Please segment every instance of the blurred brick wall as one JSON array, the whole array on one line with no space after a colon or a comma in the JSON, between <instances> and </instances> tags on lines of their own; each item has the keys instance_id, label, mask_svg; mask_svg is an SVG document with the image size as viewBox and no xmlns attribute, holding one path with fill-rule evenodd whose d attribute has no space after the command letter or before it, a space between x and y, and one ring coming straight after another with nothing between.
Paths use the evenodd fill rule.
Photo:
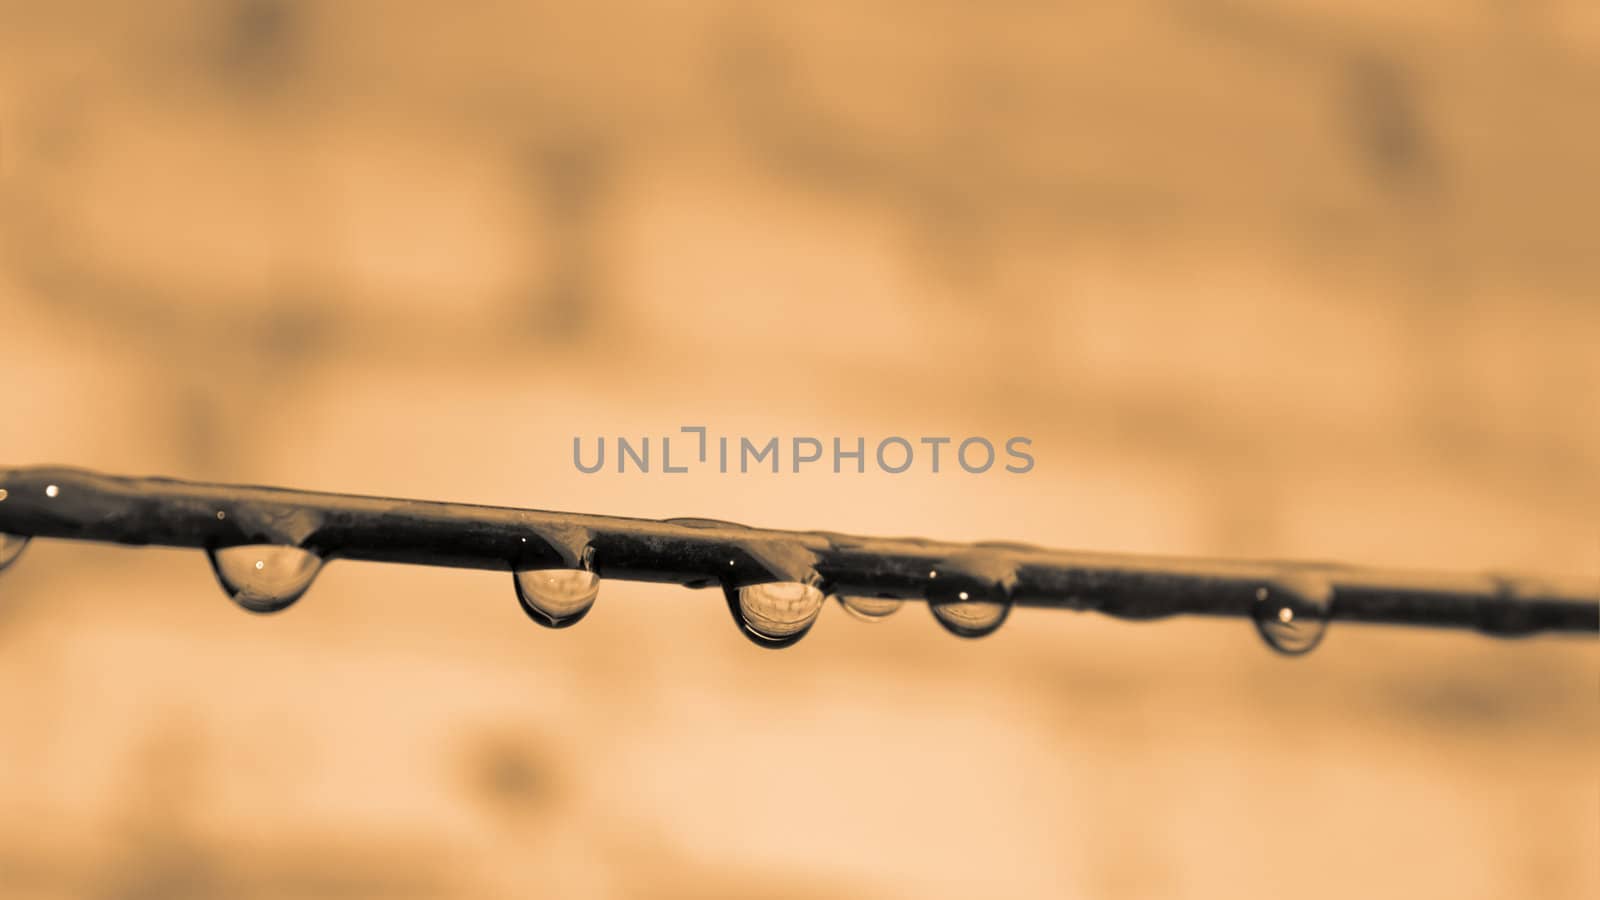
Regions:
<instances>
[{"instance_id":1,"label":"blurred brick wall","mask_svg":"<svg viewBox=\"0 0 1600 900\"><path fill-rule=\"evenodd\" d=\"M243 2L0 4L0 444L4 459L393 495L1147 552L1338 558L1373 564L1600 574L1600 304L1600 131L1593 119L1600 23L1586 5L1130 3L1099 12L974 5L504 5L443 13L420 4ZM958 644L915 608L871 629L828 609L812 637L783 655L748 648L712 595L612 584L581 628L549 634L522 620L503 577L339 563L288 615L262 621L228 607L193 554L40 543L0 584L0 892L8 896L709 896L1593 896L1600 887L1595 643L1344 629L1305 662L1273 659L1238 622L1131 624L1022 610L991 640ZM581 476L568 462L572 435L662 434L690 423L734 434L1030 434L1040 463L1031 476Z\"/></svg>"}]
</instances>

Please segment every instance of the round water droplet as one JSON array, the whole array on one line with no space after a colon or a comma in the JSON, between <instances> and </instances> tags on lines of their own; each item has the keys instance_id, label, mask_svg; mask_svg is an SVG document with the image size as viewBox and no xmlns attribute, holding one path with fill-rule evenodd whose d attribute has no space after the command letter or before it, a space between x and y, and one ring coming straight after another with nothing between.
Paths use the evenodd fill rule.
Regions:
<instances>
[{"instance_id":1,"label":"round water droplet","mask_svg":"<svg viewBox=\"0 0 1600 900\"><path fill-rule=\"evenodd\" d=\"M29 536L24 536L0 533L0 570L3 570L15 562L30 541Z\"/></svg>"},{"instance_id":2,"label":"round water droplet","mask_svg":"<svg viewBox=\"0 0 1600 900\"><path fill-rule=\"evenodd\" d=\"M233 601L246 610L258 613L277 612L288 607L304 594L320 570L322 559L316 553L296 547L280 545L246 545L209 550L210 560L220 583Z\"/></svg>"},{"instance_id":3,"label":"round water droplet","mask_svg":"<svg viewBox=\"0 0 1600 900\"><path fill-rule=\"evenodd\" d=\"M903 604L902 599L864 596L838 595L836 598L840 606L853 616L864 621L874 622L879 621L898 610Z\"/></svg>"},{"instance_id":4,"label":"round water droplet","mask_svg":"<svg viewBox=\"0 0 1600 900\"><path fill-rule=\"evenodd\" d=\"M1256 589L1253 616L1258 631L1270 647L1286 655L1303 655L1318 645L1326 631L1331 612L1334 593L1330 584L1324 579L1311 576L1280 579Z\"/></svg>"},{"instance_id":5,"label":"round water droplet","mask_svg":"<svg viewBox=\"0 0 1600 900\"><path fill-rule=\"evenodd\" d=\"M730 607L743 631L758 645L771 648L787 647L804 637L814 623L826 597L816 586L799 582L771 582L727 590Z\"/></svg>"},{"instance_id":6,"label":"round water droplet","mask_svg":"<svg viewBox=\"0 0 1600 900\"><path fill-rule=\"evenodd\" d=\"M960 577L952 573L929 586L928 600L930 608L937 621L951 633L964 638L984 637L999 629L1009 614L1011 606L1009 595L998 585L984 583L977 579Z\"/></svg>"},{"instance_id":7,"label":"round water droplet","mask_svg":"<svg viewBox=\"0 0 1600 900\"><path fill-rule=\"evenodd\" d=\"M564 628L579 622L592 608L599 590L599 577L595 572L579 569L540 569L514 572L517 594L523 610L536 622L550 628Z\"/></svg>"}]
</instances>

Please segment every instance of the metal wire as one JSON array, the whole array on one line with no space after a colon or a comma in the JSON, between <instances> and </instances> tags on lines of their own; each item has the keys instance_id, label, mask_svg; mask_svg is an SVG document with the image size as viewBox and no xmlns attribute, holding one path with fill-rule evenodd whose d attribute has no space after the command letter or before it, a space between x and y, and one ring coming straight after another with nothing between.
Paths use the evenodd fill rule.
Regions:
<instances>
[{"instance_id":1,"label":"metal wire","mask_svg":"<svg viewBox=\"0 0 1600 900\"><path fill-rule=\"evenodd\" d=\"M0 534L214 550L243 545L290 545L324 557L496 570L586 568L603 578L734 589L772 582L802 582L837 595L929 600L945 590L1022 606L1095 611L1127 619L1151 619L1180 614L1257 617L1267 594L1322 597L1321 614L1330 620L1472 629L1499 637L1548 632L1600 633L1600 580L1395 572L1324 563L1205 560L1061 551L1011 543L952 543L913 538L869 538L834 533L769 530L704 519L653 520L106 475L66 467L0 470Z\"/></svg>"}]
</instances>

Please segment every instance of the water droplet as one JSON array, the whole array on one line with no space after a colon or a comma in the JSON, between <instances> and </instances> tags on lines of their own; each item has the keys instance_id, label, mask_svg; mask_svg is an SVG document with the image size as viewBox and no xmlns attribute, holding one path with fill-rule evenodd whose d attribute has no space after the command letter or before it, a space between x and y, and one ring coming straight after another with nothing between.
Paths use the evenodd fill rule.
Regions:
<instances>
[{"instance_id":1,"label":"water droplet","mask_svg":"<svg viewBox=\"0 0 1600 900\"><path fill-rule=\"evenodd\" d=\"M836 598L840 606L853 616L864 621L874 622L879 621L898 610L904 604L901 599L895 598L843 595L838 595Z\"/></svg>"},{"instance_id":2,"label":"water droplet","mask_svg":"<svg viewBox=\"0 0 1600 900\"><path fill-rule=\"evenodd\" d=\"M678 525L685 527L701 529L728 529L749 530L748 526L728 521L695 517L676 517L663 520L666 524Z\"/></svg>"},{"instance_id":3,"label":"water droplet","mask_svg":"<svg viewBox=\"0 0 1600 900\"><path fill-rule=\"evenodd\" d=\"M1317 646L1325 633L1330 616L1334 593L1331 585L1324 579L1312 575L1279 579L1256 590L1253 616L1257 629L1269 646L1285 655L1303 655Z\"/></svg>"},{"instance_id":4,"label":"water droplet","mask_svg":"<svg viewBox=\"0 0 1600 900\"><path fill-rule=\"evenodd\" d=\"M0 533L0 570L3 570L15 562L30 541L29 536L24 536Z\"/></svg>"},{"instance_id":5,"label":"water droplet","mask_svg":"<svg viewBox=\"0 0 1600 900\"><path fill-rule=\"evenodd\" d=\"M1011 603L1007 593L999 584L988 584L979 579L960 577L948 577L930 586L928 596L931 611L940 624L952 633L964 638L978 638L992 633L1001 626L1009 614Z\"/></svg>"},{"instance_id":6,"label":"water droplet","mask_svg":"<svg viewBox=\"0 0 1600 900\"><path fill-rule=\"evenodd\" d=\"M59 494L59 487L54 484L49 484L45 490L46 496L50 498L56 498Z\"/></svg>"},{"instance_id":7,"label":"water droplet","mask_svg":"<svg viewBox=\"0 0 1600 900\"><path fill-rule=\"evenodd\" d=\"M570 626L584 618L593 606L599 590L599 577L595 572L579 569L539 569L514 572L517 594L523 609L535 622L550 628L562 628Z\"/></svg>"},{"instance_id":8,"label":"water droplet","mask_svg":"<svg viewBox=\"0 0 1600 900\"><path fill-rule=\"evenodd\" d=\"M219 581L232 600L246 610L258 613L277 612L288 607L304 594L320 570L322 558L313 552L292 546L276 545L245 545L210 550L209 557Z\"/></svg>"},{"instance_id":9,"label":"water droplet","mask_svg":"<svg viewBox=\"0 0 1600 900\"><path fill-rule=\"evenodd\" d=\"M8 498L9 494L8 490L4 488L0 488L0 501L4 501Z\"/></svg>"},{"instance_id":10,"label":"water droplet","mask_svg":"<svg viewBox=\"0 0 1600 900\"><path fill-rule=\"evenodd\" d=\"M978 547L1026 552L1037 552L1046 549L1039 545L1012 541L980 541L974 545Z\"/></svg>"},{"instance_id":11,"label":"water droplet","mask_svg":"<svg viewBox=\"0 0 1600 900\"><path fill-rule=\"evenodd\" d=\"M771 648L788 647L806 635L816 620L826 597L817 586L800 582L770 582L728 590L730 607L742 629L758 645Z\"/></svg>"}]
</instances>

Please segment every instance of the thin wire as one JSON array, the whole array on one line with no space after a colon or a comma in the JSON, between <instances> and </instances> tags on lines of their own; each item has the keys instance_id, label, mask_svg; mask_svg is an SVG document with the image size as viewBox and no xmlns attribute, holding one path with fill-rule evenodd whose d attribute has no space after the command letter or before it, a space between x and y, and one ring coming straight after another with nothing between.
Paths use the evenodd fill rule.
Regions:
<instances>
[{"instance_id":1,"label":"thin wire","mask_svg":"<svg viewBox=\"0 0 1600 900\"><path fill-rule=\"evenodd\" d=\"M1181 614L1259 617L1264 598L1286 596L1315 599L1318 614L1330 620L1472 629L1501 637L1549 632L1600 633L1600 580L1387 571L1324 563L1210 560L1063 551L1010 543L961 543L761 529L706 519L653 520L106 475L54 467L0 471L0 534L207 549L266 544L299 547L327 559L339 558L493 570L584 568L606 578L732 589L769 582L803 582L842 596L928 599L944 591L1025 606L1093 611L1128 619L1152 619Z\"/></svg>"}]
</instances>

